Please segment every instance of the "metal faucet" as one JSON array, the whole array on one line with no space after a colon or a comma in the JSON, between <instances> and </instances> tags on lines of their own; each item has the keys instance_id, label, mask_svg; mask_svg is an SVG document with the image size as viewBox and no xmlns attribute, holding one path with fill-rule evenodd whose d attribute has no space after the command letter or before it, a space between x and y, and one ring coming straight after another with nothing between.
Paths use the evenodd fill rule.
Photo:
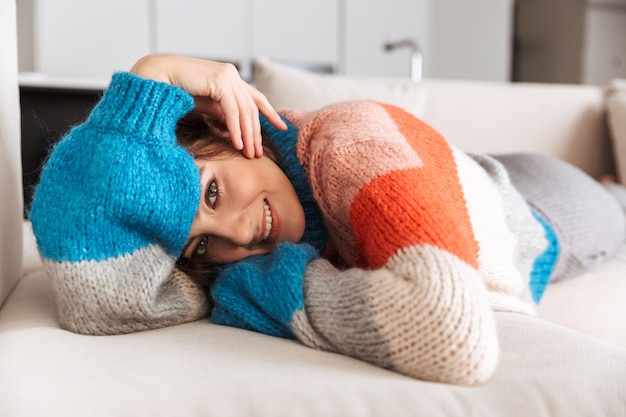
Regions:
<instances>
[{"instance_id":1,"label":"metal faucet","mask_svg":"<svg viewBox=\"0 0 626 417\"><path fill-rule=\"evenodd\" d=\"M398 41L392 42L388 42L383 45L385 51L393 51L402 48L410 48L412 52L411 53L411 80L415 82L420 82L422 79L422 53L417 43L412 39L404 39Z\"/></svg>"}]
</instances>

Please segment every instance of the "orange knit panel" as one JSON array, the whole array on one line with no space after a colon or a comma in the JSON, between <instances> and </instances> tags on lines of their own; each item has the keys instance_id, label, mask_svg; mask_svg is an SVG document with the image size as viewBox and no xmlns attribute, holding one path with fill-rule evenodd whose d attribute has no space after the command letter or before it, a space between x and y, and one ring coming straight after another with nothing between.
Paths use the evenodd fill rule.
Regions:
<instances>
[{"instance_id":1,"label":"orange knit panel","mask_svg":"<svg viewBox=\"0 0 626 417\"><path fill-rule=\"evenodd\" d=\"M445 140L431 127L407 113L395 107L383 105L395 121L399 129L423 161L423 166L419 168L397 170L379 177L363 187L351 205L350 216L356 244L361 255L360 266L378 268L386 264L387 260L401 248L417 244L432 245L455 255L473 267L478 268L478 245L474 236L452 151Z\"/></svg>"}]
</instances>

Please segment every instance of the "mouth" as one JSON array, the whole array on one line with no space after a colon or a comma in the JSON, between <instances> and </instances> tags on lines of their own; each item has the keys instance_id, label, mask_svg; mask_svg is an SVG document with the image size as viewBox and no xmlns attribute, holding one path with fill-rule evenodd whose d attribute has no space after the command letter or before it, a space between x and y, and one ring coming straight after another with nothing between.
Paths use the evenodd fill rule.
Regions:
<instances>
[{"instance_id":1,"label":"mouth","mask_svg":"<svg viewBox=\"0 0 626 417\"><path fill-rule=\"evenodd\" d=\"M262 239L264 241L269 237L272 230L272 224L273 222L272 213L267 201L264 200L263 203L265 214L265 228L264 233Z\"/></svg>"}]
</instances>

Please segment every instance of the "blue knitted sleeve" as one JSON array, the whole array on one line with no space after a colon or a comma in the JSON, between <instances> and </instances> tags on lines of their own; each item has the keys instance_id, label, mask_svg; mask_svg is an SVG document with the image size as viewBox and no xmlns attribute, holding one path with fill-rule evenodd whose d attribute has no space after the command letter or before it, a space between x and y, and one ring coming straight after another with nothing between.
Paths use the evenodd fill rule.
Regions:
<instances>
[{"instance_id":1,"label":"blue knitted sleeve","mask_svg":"<svg viewBox=\"0 0 626 417\"><path fill-rule=\"evenodd\" d=\"M48 159L35 194L30 215L40 251L43 257L50 260L76 262L87 260L98 261L122 256L151 245L160 245L177 258L187 237L199 200L199 174L191 156L182 148L176 145L175 128L178 119L194 107L193 98L181 89L167 84L141 78L131 73L117 73L98 104L84 123L71 130L55 148Z\"/></svg>"},{"instance_id":2,"label":"blue knitted sleeve","mask_svg":"<svg viewBox=\"0 0 626 417\"><path fill-rule=\"evenodd\" d=\"M214 323L232 326L285 338L295 338L291 325L293 313L304 308L303 281L307 265L312 261L318 258L318 254L313 247L308 244L281 243L275 251L267 255L248 258L220 268L219 277L213 287L211 295L213 299L214 306L211 318Z\"/></svg>"}]
</instances>

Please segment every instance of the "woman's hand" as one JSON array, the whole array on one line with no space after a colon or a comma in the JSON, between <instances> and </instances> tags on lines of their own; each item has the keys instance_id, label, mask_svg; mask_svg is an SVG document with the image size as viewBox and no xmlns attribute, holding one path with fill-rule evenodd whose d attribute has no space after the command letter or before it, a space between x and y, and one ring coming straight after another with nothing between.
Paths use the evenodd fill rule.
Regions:
<instances>
[{"instance_id":1,"label":"woman's hand","mask_svg":"<svg viewBox=\"0 0 626 417\"><path fill-rule=\"evenodd\" d=\"M224 123L227 127L234 147L242 151L247 158L260 157L263 153L259 116L259 112L268 119L272 125L281 130L288 128L263 94L242 80L234 65L178 55L156 54L143 57L131 68L131 72L141 77L164 82L177 86L194 96L197 109Z\"/></svg>"}]
</instances>

